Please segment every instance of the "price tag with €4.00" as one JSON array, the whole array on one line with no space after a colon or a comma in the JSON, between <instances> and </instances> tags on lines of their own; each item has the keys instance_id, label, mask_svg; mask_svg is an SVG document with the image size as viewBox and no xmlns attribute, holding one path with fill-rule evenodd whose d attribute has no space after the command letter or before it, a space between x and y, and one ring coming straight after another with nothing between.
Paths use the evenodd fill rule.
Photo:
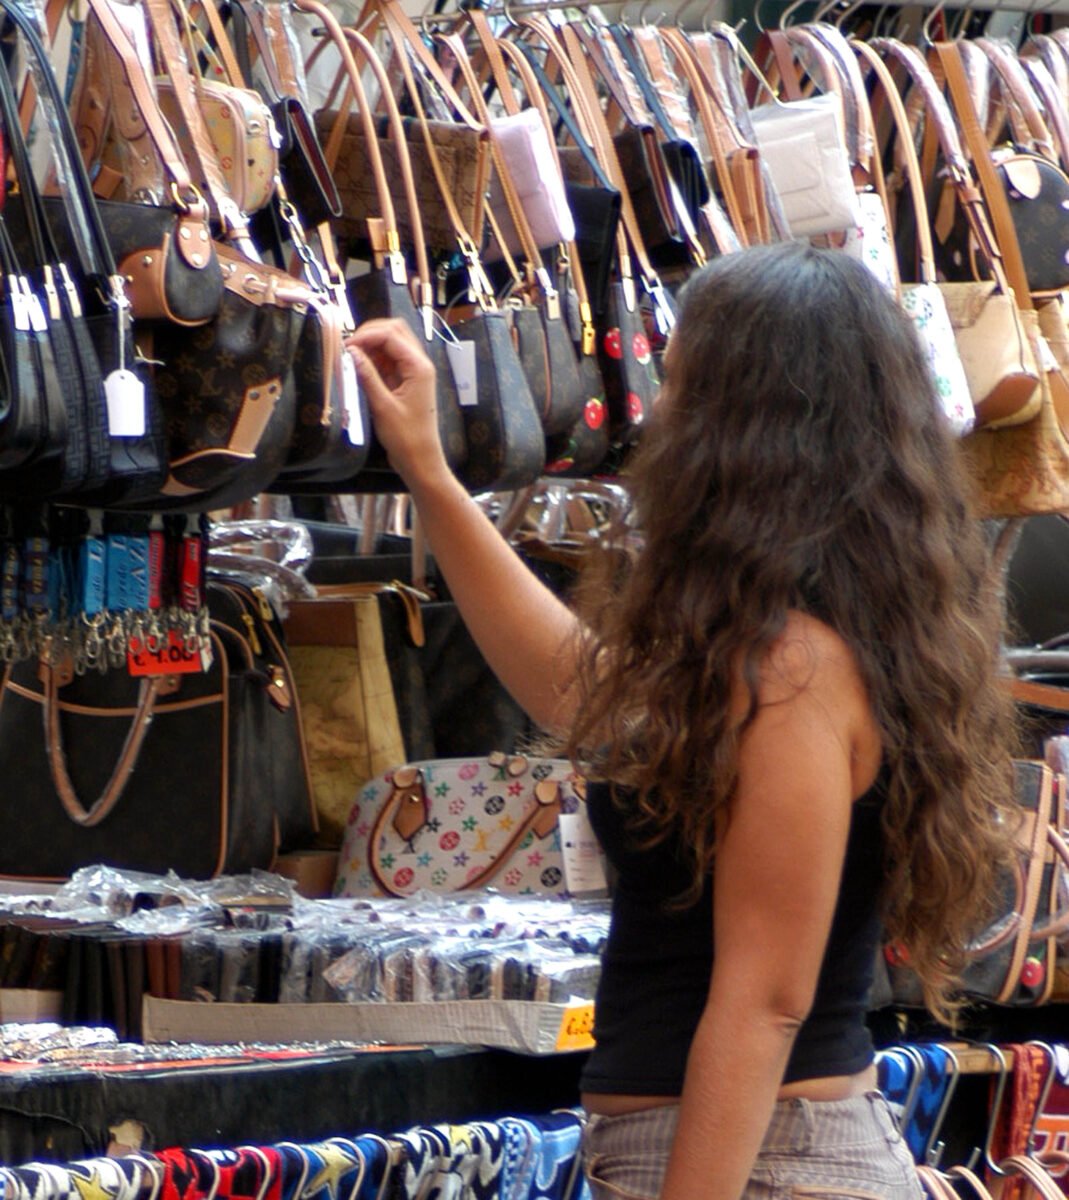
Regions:
<instances>
[{"instance_id":1,"label":"price tag with \u20ac4.00","mask_svg":"<svg viewBox=\"0 0 1069 1200\"><path fill-rule=\"evenodd\" d=\"M582 1050L591 1049L594 1045L593 1031L594 1017L594 1002L585 1001L569 1003L563 1013L555 1045L556 1051Z\"/></svg>"}]
</instances>

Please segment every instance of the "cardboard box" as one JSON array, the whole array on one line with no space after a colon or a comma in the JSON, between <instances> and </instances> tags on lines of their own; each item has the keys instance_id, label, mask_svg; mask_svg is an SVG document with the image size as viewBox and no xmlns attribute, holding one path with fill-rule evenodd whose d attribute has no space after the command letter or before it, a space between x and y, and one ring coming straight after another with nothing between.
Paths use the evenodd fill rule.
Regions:
<instances>
[{"instance_id":1,"label":"cardboard box","mask_svg":"<svg viewBox=\"0 0 1069 1200\"><path fill-rule=\"evenodd\" d=\"M0 988L0 1023L60 1022L62 1018L63 995L61 991L26 989Z\"/></svg>"},{"instance_id":2,"label":"cardboard box","mask_svg":"<svg viewBox=\"0 0 1069 1200\"><path fill-rule=\"evenodd\" d=\"M490 1046L542 1055L591 1048L592 1003L557 1004L510 1000L487 1000L392 1003L361 1003L255 1004L177 1001L145 996L143 1006L143 1040L210 1043L347 1040L411 1044L445 1043Z\"/></svg>"}]
</instances>

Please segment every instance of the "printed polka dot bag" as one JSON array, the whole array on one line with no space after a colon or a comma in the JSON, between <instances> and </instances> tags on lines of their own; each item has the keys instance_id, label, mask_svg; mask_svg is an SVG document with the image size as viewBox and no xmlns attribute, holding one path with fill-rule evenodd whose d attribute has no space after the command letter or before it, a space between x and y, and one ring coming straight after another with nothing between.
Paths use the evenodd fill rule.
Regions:
<instances>
[{"instance_id":1,"label":"printed polka dot bag","mask_svg":"<svg viewBox=\"0 0 1069 1200\"><path fill-rule=\"evenodd\" d=\"M486 758L432 760L403 765L374 778L361 789L351 810L341 850L335 892L339 896L404 896L420 890L451 892L488 887L512 894L567 896L561 828L569 829L568 840L589 855L592 840L586 820L585 784L566 760L494 754Z\"/></svg>"}]
</instances>

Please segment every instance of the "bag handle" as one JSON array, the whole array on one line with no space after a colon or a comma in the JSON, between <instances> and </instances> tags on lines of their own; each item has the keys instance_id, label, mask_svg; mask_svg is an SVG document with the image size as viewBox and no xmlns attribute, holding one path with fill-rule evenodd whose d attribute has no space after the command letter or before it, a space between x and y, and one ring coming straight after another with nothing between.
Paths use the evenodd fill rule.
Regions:
<instances>
[{"instance_id":1,"label":"bag handle","mask_svg":"<svg viewBox=\"0 0 1069 1200\"><path fill-rule=\"evenodd\" d=\"M1008 1157L999 1163L999 1171L1011 1179L1026 1181L1036 1200L1064 1200L1065 1194L1054 1179L1037 1159L1026 1153ZM1015 1195L1022 1196L1019 1190Z\"/></svg>"},{"instance_id":2,"label":"bag handle","mask_svg":"<svg viewBox=\"0 0 1069 1200\"><path fill-rule=\"evenodd\" d=\"M1061 91L1045 60L1041 58L1022 58L1021 63L1042 104L1046 116L1056 145L1056 158L1064 169L1069 162L1069 107L1061 98Z\"/></svg>"},{"instance_id":3,"label":"bag handle","mask_svg":"<svg viewBox=\"0 0 1069 1200\"><path fill-rule=\"evenodd\" d=\"M400 836L408 842L427 822L427 804L423 775L419 766L406 766L395 771L391 795L380 808L369 835L369 870L376 884L385 894L402 895L386 879L381 860L381 838L387 823L392 823ZM487 886L505 866L509 858L531 831L544 838L557 826L561 810L560 783L543 779L534 785L533 793L536 803L489 865L476 876L466 882L465 887L471 889Z\"/></svg>"},{"instance_id":4,"label":"bag handle","mask_svg":"<svg viewBox=\"0 0 1069 1200\"><path fill-rule=\"evenodd\" d=\"M914 211L918 245L920 282L928 284L936 281L934 253L927 203L920 166L912 136L907 113L891 73L875 51L862 40L856 39L851 44L854 50L871 69L879 82L891 113L904 163Z\"/></svg>"},{"instance_id":5,"label":"bag handle","mask_svg":"<svg viewBox=\"0 0 1069 1200\"><path fill-rule=\"evenodd\" d=\"M995 39L985 37L976 39L974 44L984 52L993 67L1002 87L1016 135L1034 151L1055 163L1058 158L1051 133L1041 112L1028 76L1019 60Z\"/></svg>"},{"instance_id":6,"label":"bag handle","mask_svg":"<svg viewBox=\"0 0 1069 1200\"><path fill-rule=\"evenodd\" d=\"M60 717L57 672L53 666L45 665L45 691L44 728L50 772L63 808L70 819L83 828L91 828L100 824L114 809L122 795L136 764L142 746L152 720L163 677L155 676L143 679L140 686L137 707L117 762L108 782L95 802L87 808L78 797L69 775Z\"/></svg>"},{"instance_id":7,"label":"bag handle","mask_svg":"<svg viewBox=\"0 0 1069 1200\"><path fill-rule=\"evenodd\" d=\"M523 82L528 97L533 98L534 106L539 112L548 135L553 155L560 167L557 144L554 137L553 126L543 93L540 89L532 64L523 52L525 46L504 40L499 47L501 54L508 59ZM577 297L582 331L581 348L583 356L593 356L596 346L596 336L593 320L593 313L583 267L577 245L574 240L567 244L568 260L567 265ZM481 10L471 9L469 13L481 15Z\"/></svg>"},{"instance_id":8,"label":"bag handle","mask_svg":"<svg viewBox=\"0 0 1069 1200\"><path fill-rule=\"evenodd\" d=\"M197 99L194 78L195 64L186 62L171 0L143 0L143 7L148 16L164 68L172 84L176 102L189 134L191 151L200 175L204 181L212 204L224 230L225 236L239 247L246 258L259 261L250 239L247 219L231 196ZM183 9L178 19L188 20Z\"/></svg>"},{"instance_id":9,"label":"bag handle","mask_svg":"<svg viewBox=\"0 0 1069 1200\"><path fill-rule=\"evenodd\" d=\"M1017 234L1010 211L1004 188L992 163L988 143L982 131L969 91L959 47L955 43L939 42L934 48L945 74L959 122L964 135L995 232L995 239L1003 257L1007 278L1018 306L1023 309L1034 308Z\"/></svg>"},{"instance_id":10,"label":"bag handle","mask_svg":"<svg viewBox=\"0 0 1069 1200\"><path fill-rule=\"evenodd\" d=\"M681 30L675 27L657 31L674 56L676 62L686 77L691 97L696 107L709 149L732 228L742 248L750 244L746 223L712 104L721 105L717 96L705 88L689 42ZM719 246L721 253L726 253L735 247ZM710 226L715 236L716 231L711 221ZM759 221L762 214L753 213ZM767 216L764 223L767 228Z\"/></svg>"}]
</instances>

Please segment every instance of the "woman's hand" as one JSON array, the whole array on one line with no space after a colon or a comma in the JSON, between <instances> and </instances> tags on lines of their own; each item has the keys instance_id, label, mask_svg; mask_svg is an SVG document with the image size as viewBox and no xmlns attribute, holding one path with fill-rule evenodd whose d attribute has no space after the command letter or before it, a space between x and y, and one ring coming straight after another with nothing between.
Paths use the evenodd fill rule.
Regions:
<instances>
[{"instance_id":1,"label":"woman's hand","mask_svg":"<svg viewBox=\"0 0 1069 1200\"><path fill-rule=\"evenodd\" d=\"M415 480L431 478L441 471L449 471L440 440L437 416L436 369L416 336L404 321L397 319L370 319L359 326L346 342L347 349L352 353L359 380L366 394L376 435L386 451L391 465L410 487Z\"/></svg>"}]
</instances>

